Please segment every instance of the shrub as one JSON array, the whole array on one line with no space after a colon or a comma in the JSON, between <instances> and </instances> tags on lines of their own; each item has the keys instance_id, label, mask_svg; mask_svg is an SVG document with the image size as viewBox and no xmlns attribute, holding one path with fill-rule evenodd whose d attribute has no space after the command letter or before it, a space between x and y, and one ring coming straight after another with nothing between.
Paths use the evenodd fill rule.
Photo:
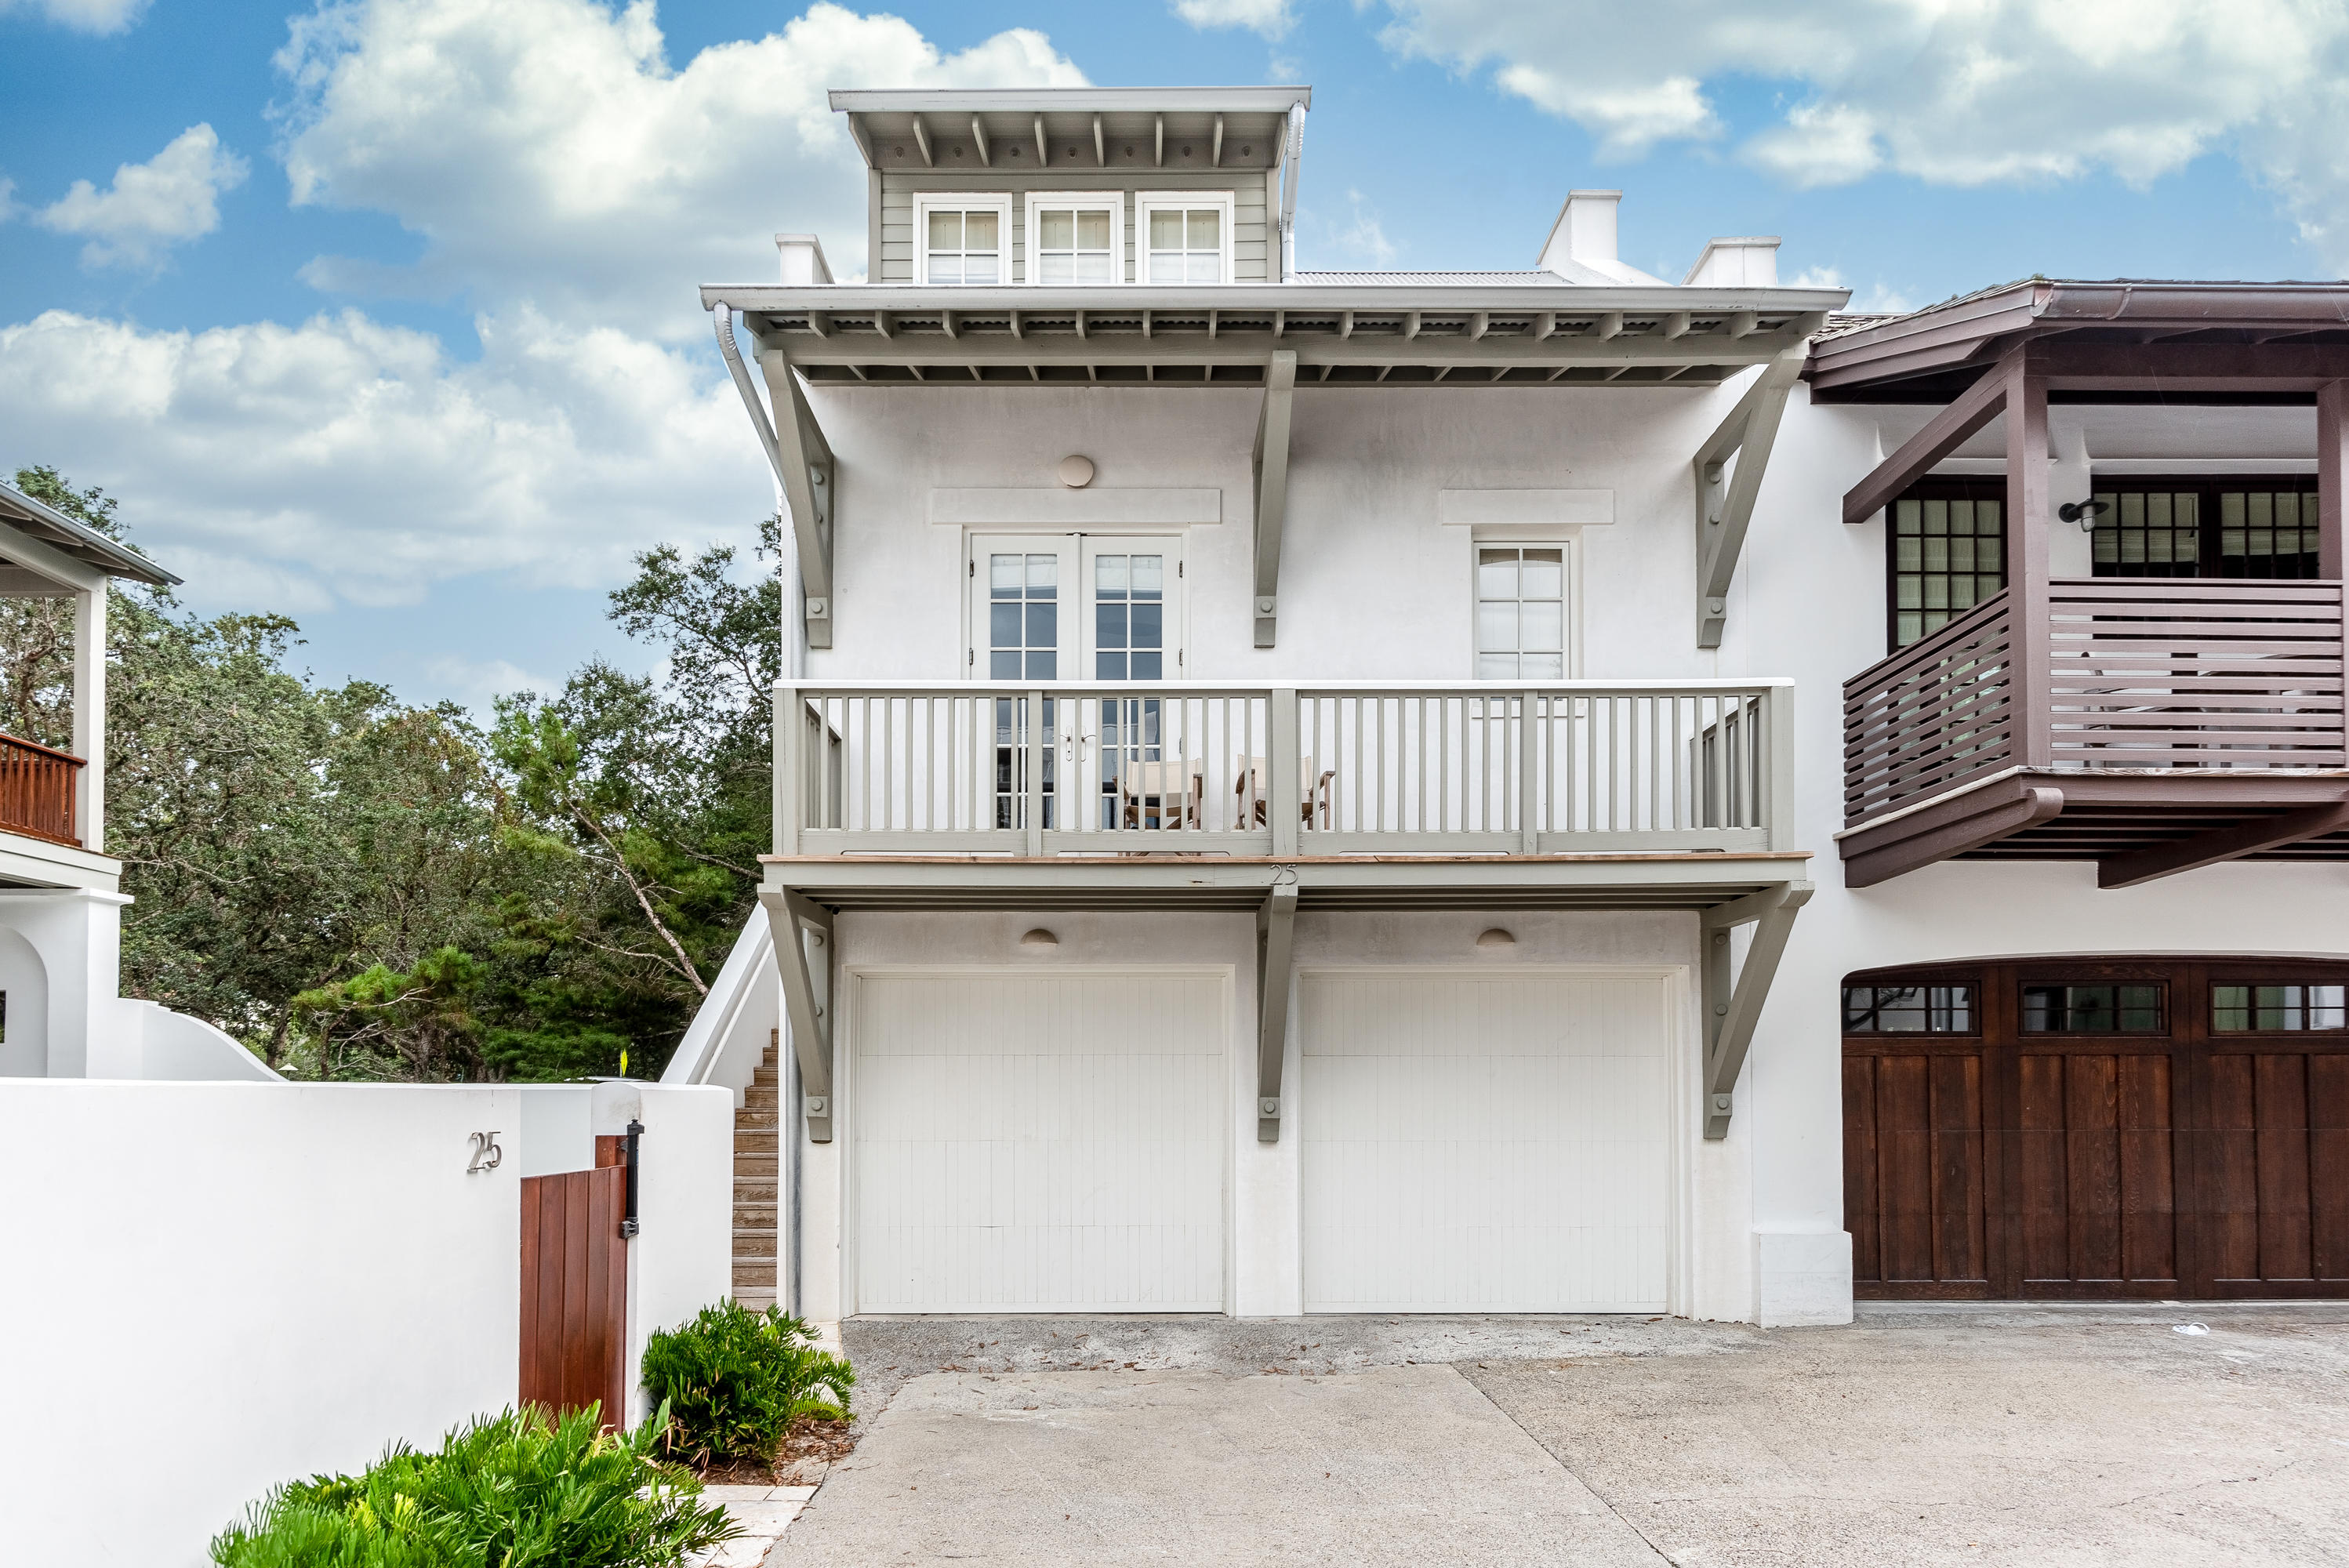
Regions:
<instances>
[{"instance_id":1,"label":"shrub","mask_svg":"<svg viewBox=\"0 0 2349 1568\"><path fill-rule=\"evenodd\" d=\"M845 1403L855 1377L846 1359L818 1348L804 1322L772 1306L756 1313L730 1300L706 1308L681 1328L651 1334L642 1358L642 1378L648 1392L670 1409L674 1422L663 1437L667 1450L704 1464L725 1458L771 1461L793 1418L846 1419Z\"/></svg>"},{"instance_id":2,"label":"shrub","mask_svg":"<svg viewBox=\"0 0 2349 1568\"><path fill-rule=\"evenodd\" d=\"M212 1558L223 1568L662 1568L737 1532L721 1509L700 1502L698 1481L652 1456L669 1417L662 1410L632 1432L604 1434L597 1408L558 1417L534 1406L477 1420L449 1435L436 1454L395 1443L377 1464L357 1477L322 1474L281 1489L212 1543Z\"/></svg>"}]
</instances>

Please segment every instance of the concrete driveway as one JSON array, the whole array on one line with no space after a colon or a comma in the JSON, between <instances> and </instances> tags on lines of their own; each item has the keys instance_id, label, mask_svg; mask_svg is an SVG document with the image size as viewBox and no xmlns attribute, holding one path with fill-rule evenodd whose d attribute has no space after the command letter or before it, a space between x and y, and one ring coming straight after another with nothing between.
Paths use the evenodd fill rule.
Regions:
<instances>
[{"instance_id":1,"label":"concrete driveway","mask_svg":"<svg viewBox=\"0 0 2349 1568\"><path fill-rule=\"evenodd\" d=\"M1764 1331L1727 1326L1611 1319L988 1319L851 1322L844 1336L860 1370L865 1433L770 1558L771 1564L970 1563L1797 1564L2331 1564L2349 1561L2349 1310L2340 1305L2235 1307L1869 1311L1850 1329Z\"/></svg>"}]
</instances>

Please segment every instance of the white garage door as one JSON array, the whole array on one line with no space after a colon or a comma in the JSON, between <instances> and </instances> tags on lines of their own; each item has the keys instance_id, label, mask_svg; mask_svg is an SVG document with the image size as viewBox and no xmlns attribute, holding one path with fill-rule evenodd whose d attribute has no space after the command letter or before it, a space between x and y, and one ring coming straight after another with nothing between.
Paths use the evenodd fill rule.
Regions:
<instances>
[{"instance_id":1,"label":"white garage door","mask_svg":"<svg viewBox=\"0 0 2349 1568\"><path fill-rule=\"evenodd\" d=\"M1220 1310L1223 1305L1223 1182L1226 1072L1223 982L1217 975L1088 973L860 976L853 1019L855 1059L846 1108L854 1152L857 1310L871 1313Z\"/></svg>"},{"instance_id":2,"label":"white garage door","mask_svg":"<svg viewBox=\"0 0 2349 1568\"><path fill-rule=\"evenodd\" d=\"M1661 976L1548 972L1509 975L1307 973L1301 975L1304 1284L1306 1309L1315 1312L1661 1312L1666 1306L1670 1205L1669 990Z\"/></svg>"}]
</instances>

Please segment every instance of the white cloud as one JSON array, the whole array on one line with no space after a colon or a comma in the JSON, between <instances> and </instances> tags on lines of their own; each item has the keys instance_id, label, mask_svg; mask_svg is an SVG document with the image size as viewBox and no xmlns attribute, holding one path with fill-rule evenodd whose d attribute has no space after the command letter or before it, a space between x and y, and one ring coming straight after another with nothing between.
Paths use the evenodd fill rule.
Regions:
<instances>
[{"instance_id":1,"label":"white cloud","mask_svg":"<svg viewBox=\"0 0 2349 1568\"><path fill-rule=\"evenodd\" d=\"M1369 204L1361 191L1350 189L1345 195L1350 210L1350 222L1332 236L1337 251L1377 269L1392 266L1398 251L1386 236L1377 211Z\"/></svg>"},{"instance_id":2,"label":"white cloud","mask_svg":"<svg viewBox=\"0 0 2349 1568\"><path fill-rule=\"evenodd\" d=\"M379 605L415 603L438 580L502 571L530 585L602 586L625 576L632 552L663 538L730 536L749 543L769 491L733 387L694 357L607 328L571 329L523 309L480 321L481 360L452 364L434 336L376 323L354 309L287 327L269 324L162 333L57 310L0 331L0 423L14 451L140 502L141 542L188 581L192 602L306 610L340 601Z\"/></svg>"},{"instance_id":3,"label":"white cloud","mask_svg":"<svg viewBox=\"0 0 2349 1568\"><path fill-rule=\"evenodd\" d=\"M427 664L425 673L442 693L486 718L492 714L497 697L526 692L550 696L562 691L564 681L528 671L502 658L479 660L455 655L438 656Z\"/></svg>"},{"instance_id":4,"label":"white cloud","mask_svg":"<svg viewBox=\"0 0 2349 1568\"><path fill-rule=\"evenodd\" d=\"M145 11L147 0L0 0L0 15L17 11L36 12L52 23L73 30L98 35L108 35L127 29Z\"/></svg>"},{"instance_id":5,"label":"white cloud","mask_svg":"<svg viewBox=\"0 0 2349 1568\"><path fill-rule=\"evenodd\" d=\"M293 87L279 112L295 202L381 211L426 240L423 256L410 267L320 257L305 275L326 289L444 295L462 291L493 308L525 297L544 313L667 336L704 332L693 289L703 282L762 281L773 275L772 233L817 231L843 277L865 265L864 182L844 122L826 106L827 88L1071 86L1086 79L1042 35L1023 28L1000 33L958 54L944 55L905 21L820 4L763 39L711 46L678 69L668 63L651 0L613 10L587 0L351 0L296 19L276 63Z\"/></svg>"},{"instance_id":6,"label":"white cloud","mask_svg":"<svg viewBox=\"0 0 2349 1568\"><path fill-rule=\"evenodd\" d=\"M1918 309L1920 303L1908 294L1878 282L1865 290L1858 289L1837 268L1830 266L1811 267L1785 284L1789 288L1847 289L1853 295L1844 310L1856 315L1900 315Z\"/></svg>"},{"instance_id":7,"label":"white cloud","mask_svg":"<svg viewBox=\"0 0 2349 1568\"><path fill-rule=\"evenodd\" d=\"M35 222L57 232L88 237L81 257L86 265L151 266L159 263L169 248L211 232L219 226L218 196L243 182L250 171L246 160L222 149L212 126L201 123L187 129L145 164L119 164L109 189L100 192L88 180L76 181L63 198L39 211Z\"/></svg>"},{"instance_id":8,"label":"white cloud","mask_svg":"<svg viewBox=\"0 0 2349 1568\"><path fill-rule=\"evenodd\" d=\"M1296 20L1288 0L1173 0L1173 10L1184 21L1198 28L1241 27L1252 30L1268 39L1277 41L1291 31Z\"/></svg>"},{"instance_id":9,"label":"white cloud","mask_svg":"<svg viewBox=\"0 0 2349 1568\"><path fill-rule=\"evenodd\" d=\"M1738 150L1748 160L1795 185L1840 184L1885 171L1934 183L1963 186L2063 181L2101 171L2141 186L2211 150L2230 153L2276 191L2335 264L2349 264L2349 98L2337 85L2349 72L2349 8L2329 0L1802 0L1767 6L1723 5L1716 0L1651 0L1634 7L1600 0L1383 0L1392 17L1381 35L1390 49L1470 72L1490 68L1499 88L1590 129L1608 156L1724 135L1713 93L1730 77L1786 83L1797 101L1775 126L1748 138Z\"/></svg>"}]
</instances>

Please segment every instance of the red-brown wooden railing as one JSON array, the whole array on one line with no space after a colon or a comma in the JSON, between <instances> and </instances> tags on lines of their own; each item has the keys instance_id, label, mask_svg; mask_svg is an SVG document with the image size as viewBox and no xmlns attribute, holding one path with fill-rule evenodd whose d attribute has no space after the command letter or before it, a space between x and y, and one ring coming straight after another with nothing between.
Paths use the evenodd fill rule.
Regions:
<instances>
[{"instance_id":1,"label":"red-brown wooden railing","mask_svg":"<svg viewBox=\"0 0 2349 1568\"><path fill-rule=\"evenodd\" d=\"M77 776L85 762L70 754L0 733L0 830L78 846L76 819Z\"/></svg>"},{"instance_id":2,"label":"red-brown wooden railing","mask_svg":"<svg viewBox=\"0 0 2349 1568\"><path fill-rule=\"evenodd\" d=\"M2058 578L2049 585L2044 675L2020 694L2011 593L2002 593L1845 684L1846 820L1853 824L1924 799L1996 769L2026 763L2056 769L2336 769L2349 764L2349 730L2344 729L2344 592L2338 581Z\"/></svg>"}]
</instances>

